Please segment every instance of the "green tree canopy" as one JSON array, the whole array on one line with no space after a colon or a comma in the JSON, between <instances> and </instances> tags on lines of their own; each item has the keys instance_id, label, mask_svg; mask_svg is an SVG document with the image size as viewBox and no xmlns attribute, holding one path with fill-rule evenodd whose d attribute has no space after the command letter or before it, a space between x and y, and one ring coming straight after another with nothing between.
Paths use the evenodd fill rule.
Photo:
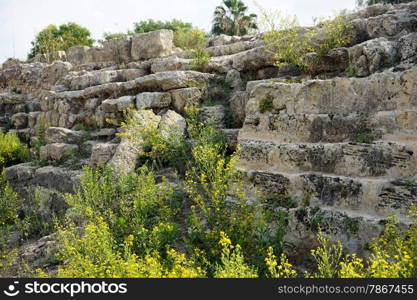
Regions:
<instances>
[{"instance_id":1,"label":"green tree canopy","mask_svg":"<svg viewBox=\"0 0 417 300\"><path fill-rule=\"evenodd\" d=\"M222 5L216 7L214 14L212 33L216 35L222 34L233 35L237 35L239 36L247 34L251 31L258 29L257 22L257 14L247 14L248 8L242 1L238 0L223 0Z\"/></svg>"},{"instance_id":2,"label":"green tree canopy","mask_svg":"<svg viewBox=\"0 0 417 300\"><path fill-rule=\"evenodd\" d=\"M176 19L174 19L170 21L158 21L151 19L147 20L138 22L134 24L134 28L133 33L143 33L157 30L166 29L172 30L176 32L176 31L181 30L192 30L194 26L190 23L184 22L180 20Z\"/></svg>"},{"instance_id":3,"label":"green tree canopy","mask_svg":"<svg viewBox=\"0 0 417 300\"><path fill-rule=\"evenodd\" d=\"M66 23L68 24L63 24L58 27L55 25L50 25L37 34L34 41L32 41L32 47L28 56L29 58L33 58L35 56L40 53L43 54L52 52L57 51L67 51L70 47L75 46L83 45L84 46L92 46L95 41L91 38L91 34L88 29L77 24L72 22Z\"/></svg>"}]
</instances>

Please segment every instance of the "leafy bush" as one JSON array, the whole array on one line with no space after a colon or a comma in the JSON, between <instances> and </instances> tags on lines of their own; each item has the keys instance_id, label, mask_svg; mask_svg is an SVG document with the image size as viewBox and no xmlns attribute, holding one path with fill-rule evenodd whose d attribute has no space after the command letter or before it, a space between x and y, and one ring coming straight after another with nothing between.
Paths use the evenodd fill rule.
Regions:
<instances>
[{"instance_id":1,"label":"leafy bush","mask_svg":"<svg viewBox=\"0 0 417 300\"><path fill-rule=\"evenodd\" d=\"M84 278L183 278L204 277L205 273L199 267L193 267L192 261L188 261L185 256L171 249L166 252L167 259L163 261L157 252L150 253L141 258L132 252L133 236L128 236L124 243L123 249L119 250L116 242L113 238L110 230L107 225L102 219L98 218L95 222L88 223L84 229L84 233L80 234L75 227L71 227L63 229L59 232L59 240L62 247L58 255L65 264L58 271L58 277L69 278L73 277Z\"/></svg>"},{"instance_id":2,"label":"leafy bush","mask_svg":"<svg viewBox=\"0 0 417 300\"><path fill-rule=\"evenodd\" d=\"M417 278L417 210L414 206L409 213L413 223L408 229L404 231L395 217L389 218L382 236L374 241L370 247L372 254L368 259L359 258L356 254L342 255L343 248L339 241L331 246L328 239L320 232L318 236L318 240L320 245L318 249L311 252L317 264L317 272L312 275L313 277L328 278Z\"/></svg>"},{"instance_id":3,"label":"leafy bush","mask_svg":"<svg viewBox=\"0 0 417 300\"><path fill-rule=\"evenodd\" d=\"M186 142L184 137L178 128L170 128L168 133L164 133L159 129L151 124L144 122L137 111L131 110L126 113L126 120L121 125L125 133L119 135L129 138L138 149L142 149L141 153L141 157L144 162L150 162L152 166L159 168L166 167L174 167L181 173L185 172L190 151L190 145Z\"/></svg>"},{"instance_id":4,"label":"leafy bush","mask_svg":"<svg viewBox=\"0 0 417 300\"><path fill-rule=\"evenodd\" d=\"M196 49L193 53L190 65L192 69L200 71L205 71L210 63L211 61L211 57L210 53L203 49Z\"/></svg>"},{"instance_id":5,"label":"leafy bush","mask_svg":"<svg viewBox=\"0 0 417 300\"><path fill-rule=\"evenodd\" d=\"M343 47L350 44L353 38L351 33L353 29L352 25L349 24L346 17L342 16L338 16L333 19L322 19L317 26L317 30L321 30L324 34L324 38L320 39L312 45L312 50L320 55L326 55L331 49Z\"/></svg>"},{"instance_id":6,"label":"leafy bush","mask_svg":"<svg viewBox=\"0 0 417 300\"><path fill-rule=\"evenodd\" d=\"M6 180L5 175L4 168L0 176L0 227L8 225L14 225L18 219L18 212L22 205L21 199L19 197L12 189Z\"/></svg>"},{"instance_id":7,"label":"leafy bush","mask_svg":"<svg viewBox=\"0 0 417 300\"><path fill-rule=\"evenodd\" d=\"M259 106L259 111L263 114L272 111L274 107L273 104L273 98L272 96L268 96L262 99L261 100Z\"/></svg>"},{"instance_id":8,"label":"leafy bush","mask_svg":"<svg viewBox=\"0 0 417 300\"><path fill-rule=\"evenodd\" d=\"M258 276L257 271L252 267L246 264L239 245L233 246L231 241L222 231L220 234L221 238L218 244L222 247L221 256L221 264L216 265L214 277L219 278L257 278Z\"/></svg>"},{"instance_id":9,"label":"leafy bush","mask_svg":"<svg viewBox=\"0 0 417 300\"><path fill-rule=\"evenodd\" d=\"M186 50L201 49L205 48L208 44L208 39L205 32L197 29L190 29L182 28L175 32L174 38L174 42L175 46L179 47Z\"/></svg>"},{"instance_id":10,"label":"leafy bush","mask_svg":"<svg viewBox=\"0 0 417 300\"><path fill-rule=\"evenodd\" d=\"M15 133L9 133L5 134L0 131L0 169L17 163L25 161L29 156L29 151L26 145L23 144Z\"/></svg>"},{"instance_id":11,"label":"leafy bush","mask_svg":"<svg viewBox=\"0 0 417 300\"><path fill-rule=\"evenodd\" d=\"M34 57L41 52L41 54L50 53L56 51L67 51L70 47L75 46L93 46L94 41L91 37L91 33L88 29L77 24L72 22L66 23L68 24L63 24L58 27L55 25L50 25L48 26L37 34L34 41L32 41L32 47L28 56L30 58Z\"/></svg>"},{"instance_id":12,"label":"leafy bush","mask_svg":"<svg viewBox=\"0 0 417 300\"><path fill-rule=\"evenodd\" d=\"M267 29L263 39L267 45L266 50L274 56L275 65L279 66L285 63L289 63L300 67L303 69L309 69L311 62L306 61L306 54L310 52L316 52L320 56L326 55L329 50L336 48L343 47L349 44L352 40L351 31L352 27L348 23L345 17L339 16L331 20L323 19L315 28L304 28L300 26L297 18L285 16L279 12L271 12L261 9L263 18L262 22Z\"/></svg>"},{"instance_id":13,"label":"leafy bush","mask_svg":"<svg viewBox=\"0 0 417 300\"><path fill-rule=\"evenodd\" d=\"M192 30L193 26L191 23L184 22L180 20L174 19L170 21L157 21L150 19L149 20L143 21L138 22L134 24L134 28L133 33L144 33L163 29L167 29L175 31L184 30Z\"/></svg>"},{"instance_id":14,"label":"leafy bush","mask_svg":"<svg viewBox=\"0 0 417 300\"><path fill-rule=\"evenodd\" d=\"M46 139L46 132L49 127L49 124L48 124L43 116L39 116L37 120L35 128L35 135L34 144L32 150L33 154L35 157L35 159L40 159L40 148L45 145L47 144Z\"/></svg>"}]
</instances>

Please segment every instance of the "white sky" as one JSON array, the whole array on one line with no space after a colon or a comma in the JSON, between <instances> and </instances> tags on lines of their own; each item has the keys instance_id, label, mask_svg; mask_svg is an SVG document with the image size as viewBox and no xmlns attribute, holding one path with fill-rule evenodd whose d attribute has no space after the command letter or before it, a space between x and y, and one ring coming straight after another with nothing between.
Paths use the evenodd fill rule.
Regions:
<instances>
[{"instance_id":1,"label":"white sky","mask_svg":"<svg viewBox=\"0 0 417 300\"><path fill-rule=\"evenodd\" d=\"M158 20L170 20L174 18L189 22L202 29L209 30L214 9L222 0L90 0L0 0L0 64L9 57L25 58L31 46L31 42L36 34L49 24L60 24L72 21L88 28L92 33L94 39L101 39L104 32L123 32L133 28L133 23L151 18ZM328 16L343 9L355 9L355 0L257 0L258 4L267 9L278 9L288 14L298 16L302 25L312 24L312 17ZM250 12L260 13L252 0L244 0L250 8Z\"/></svg>"}]
</instances>

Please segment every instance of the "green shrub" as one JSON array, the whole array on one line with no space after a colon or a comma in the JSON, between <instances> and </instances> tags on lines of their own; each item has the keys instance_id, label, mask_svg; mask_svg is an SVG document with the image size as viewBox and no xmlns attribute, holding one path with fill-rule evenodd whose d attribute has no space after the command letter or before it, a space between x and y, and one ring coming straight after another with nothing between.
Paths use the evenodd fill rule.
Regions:
<instances>
[{"instance_id":1,"label":"green shrub","mask_svg":"<svg viewBox=\"0 0 417 300\"><path fill-rule=\"evenodd\" d=\"M133 33L144 33L163 29L167 29L172 30L175 32L181 30L192 30L193 26L191 23L184 22L180 20L174 19L170 21L156 21L152 19L149 19L145 21L141 21L134 24L134 29Z\"/></svg>"},{"instance_id":2,"label":"green shrub","mask_svg":"<svg viewBox=\"0 0 417 300\"><path fill-rule=\"evenodd\" d=\"M353 38L352 33L353 27L348 22L346 17L342 16L338 16L332 19L322 19L318 25L317 24L317 29L322 31L325 37L320 39L312 44L311 49L315 52L320 55L326 55L331 49L343 47L347 46L351 43Z\"/></svg>"},{"instance_id":3,"label":"green shrub","mask_svg":"<svg viewBox=\"0 0 417 300\"><path fill-rule=\"evenodd\" d=\"M292 64L298 66L303 69L308 70L311 66L311 62L306 61L306 54L310 52L316 52L320 57L327 54L329 50L336 48L343 47L349 44L352 40L351 32L352 27L344 16L338 16L331 20L322 20L316 27L310 28L302 28L299 24L297 17L289 17L284 15L279 12L271 12L261 9L264 24L267 30L264 36L264 40L267 45L266 50L274 56L275 65L279 66L286 63Z\"/></svg>"},{"instance_id":4,"label":"green shrub","mask_svg":"<svg viewBox=\"0 0 417 300\"><path fill-rule=\"evenodd\" d=\"M374 134L372 133L361 133L363 134L359 134L354 140L354 142L359 143L368 144L372 144L374 142L375 138Z\"/></svg>"},{"instance_id":5,"label":"green shrub","mask_svg":"<svg viewBox=\"0 0 417 300\"><path fill-rule=\"evenodd\" d=\"M32 58L39 54L51 53L55 51L67 51L70 47L75 46L93 46L94 40L90 38L91 33L88 29L70 21L69 23L58 26L54 25L50 25L45 28L37 34L34 41L32 41L32 48L28 56L30 58Z\"/></svg>"},{"instance_id":6,"label":"green shrub","mask_svg":"<svg viewBox=\"0 0 417 300\"><path fill-rule=\"evenodd\" d=\"M0 176L0 227L7 225L11 225L15 224L18 219L18 212L22 207L22 202L19 196L15 193L6 180L4 168Z\"/></svg>"},{"instance_id":7,"label":"green shrub","mask_svg":"<svg viewBox=\"0 0 417 300\"><path fill-rule=\"evenodd\" d=\"M19 139L17 135L13 133L9 133L5 134L0 131L0 169L11 165L25 161L29 156L29 151L26 145L23 144Z\"/></svg>"},{"instance_id":8,"label":"green shrub","mask_svg":"<svg viewBox=\"0 0 417 300\"><path fill-rule=\"evenodd\" d=\"M192 50L201 49L205 48L208 44L208 39L205 32L201 30L195 29L188 29L182 28L175 32L174 37L174 42L175 46L179 47L186 50Z\"/></svg>"},{"instance_id":9,"label":"green shrub","mask_svg":"<svg viewBox=\"0 0 417 300\"><path fill-rule=\"evenodd\" d=\"M47 144L46 139L46 132L49 127L49 124L48 124L43 116L39 116L37 120L35 128L35 136L34 143L32 151L34 156L35 156L35 159L39 160L40 158L40 148L45 145Z\"/></svg>"},{"instance_id":10,"label":"green shrub","mask_svg":"<svg viewBox=\"0 0 417 300\"><path fill-rule=\"evenodd\" d=\"M274 100L272 96L266 96L266 97L260 100L259 107L259 111L263 114L269 112L271 112L274 108L273 104L273 100Z\"/></svg>"},{"instance_id":11,"label":"green shrub","mask_svg":"<svg viewBox=\"0 0 417 300\"><path fill-rule=\"evenodd\" d=\"M211 58L210 53L203 49L196 49L193 54L190 64L191 68L195 70L201 71L205 71L209 65L210 61L211 63Z\"/></svg>"},{"instance_id":12,"label":"green shrub","mask_svg":"<svg viewBox=\"0 0 417 300\"><path fill-rule=\"evenodd\" d=\"M185 140L185 138L179 128L169 128L167 132L164 133L154 125L148 123L144 123L140 116L139 112L131 110L126 113L126 120L121 125L125 133L119 135L127 138L139 149L142 149L141 154L141 158L144 163L149 162L152 166L157 168L168 167L174 167L179 173L184 174L190 152L190 146Z\"/></svg>"}]
</instances>

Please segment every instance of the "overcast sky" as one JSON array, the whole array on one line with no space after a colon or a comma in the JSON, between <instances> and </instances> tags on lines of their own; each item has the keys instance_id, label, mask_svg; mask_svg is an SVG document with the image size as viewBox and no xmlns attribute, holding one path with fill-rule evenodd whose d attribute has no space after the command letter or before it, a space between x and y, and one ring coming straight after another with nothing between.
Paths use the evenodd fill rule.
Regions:
<instances>
[{"instance_id":1,"label":"overcast sky","mask_svg":"<svg viewBox=\"0 0 417 300\"><path fill-rule=\"evenodd\" d=\"M222 0L90 0L0 0L0 64L9 57L25 58L31 46L31 42L36 34L49 24L60 24L72 21L80 24L91 30L94 39L101 39L104 32L123 32L132 28L134 22L147 19L168 20L175 18L190 22L202 29L209 30L214 9ZM296 14L304 26L312 23L312 18L320 16L330 16L335 12L344 9L355 9L355 0L257 0L258 4L267 9L279 9L290 15ZM251 12L258 13L258 9L252 0L244 0L250 8Z\"/></svg>"}]
</instances>

